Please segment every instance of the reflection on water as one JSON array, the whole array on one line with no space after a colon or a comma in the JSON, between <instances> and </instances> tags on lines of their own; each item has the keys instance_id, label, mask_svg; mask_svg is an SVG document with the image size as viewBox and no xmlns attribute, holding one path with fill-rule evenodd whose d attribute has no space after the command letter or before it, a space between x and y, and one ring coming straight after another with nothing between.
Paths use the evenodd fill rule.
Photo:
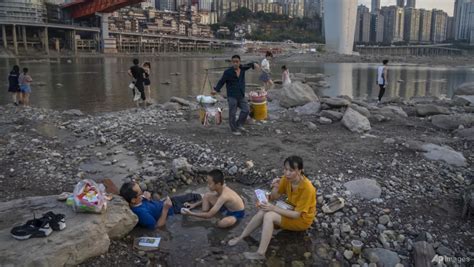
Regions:
<instances>
[{"instance_id":1,"label":"reflection on water","mask_svg":"<svg viewBox=\"0 0 474 267\"><path fill-rule=\"evenodd\" d=\"M23 62L16 59L0 59L0 77L4 77L0 83L4 89L0 91L0 104L5 104L11 101L7 93L7 75L13 65L18 64L22 67L28 67L34 80L32 102L34 106L57 109L67 109L76 108L90 113L124 109L134 106L131 100L131 92L128 86L130 79L127 75L127 71L131 64L131 58L104 57L106 58L97 58L52 59L48 61L33 61ZM177 58L159 58L155 57L148 60L152 62L152 97L159 102L165 102L173 96L186 97L201 93L206 68L226 67L230 64L221 59L176 57ZM460 84L467 81L474 81L474 68L459 68L431 67L411 65L389 65L389 71L387 95L406 97L430 95L438 96L442 94L451 96L455 88ZM289 63L290 72L323 73L329 76L328 80L332 88L323 91L327 96L347 95L355 97L375 97L379 91L376 82L376 72L377 64L353 63ZM220 77L222 70L214 70L209 72L211 82L214 86ZM250 71L247 75L247 83L258 83L258 71ZM273 75L274 79L280 79L280 63L272 63ZM182 75L171 75L178 72ZM169 85L162 84L170 81Z\"/></svg>"}]
</instances>

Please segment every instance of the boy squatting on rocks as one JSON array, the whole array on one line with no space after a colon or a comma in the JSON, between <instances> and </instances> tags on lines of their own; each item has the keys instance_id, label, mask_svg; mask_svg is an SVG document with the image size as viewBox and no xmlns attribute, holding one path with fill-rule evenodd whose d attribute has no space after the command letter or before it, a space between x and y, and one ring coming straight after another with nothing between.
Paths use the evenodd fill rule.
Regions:
<instances>
[{"instance_id":1,"label":"boy squatting on rocks","mask_svg":"<svg viewBox=\"0 0 474 267\"><path fill-rule=\"evenodd\" d=\"M213 192L206 193L203 197L201 195L192 193L173 197L168 197L164 200L159 200L153 199L151 193L147 191L143 192L138 184L134 182L125 183L120 190L120 195L129 203L132 210L139 218L138 224L149 229L153 229L164 226L166 223L167 217L176 214L180 214L205 218L209 218L213 217L219 212L224 213L225 217L218 222L217 226L221 228L229 227L233 225L239 220L243 218L245 214L243 201L237 193L224 184L224 174L219 170L214 170L208 173L208 188ZM202 212L194 212L189 210L202 204ZM182 209L187 206L190 209Z\"/></svg>"}]
</instances>

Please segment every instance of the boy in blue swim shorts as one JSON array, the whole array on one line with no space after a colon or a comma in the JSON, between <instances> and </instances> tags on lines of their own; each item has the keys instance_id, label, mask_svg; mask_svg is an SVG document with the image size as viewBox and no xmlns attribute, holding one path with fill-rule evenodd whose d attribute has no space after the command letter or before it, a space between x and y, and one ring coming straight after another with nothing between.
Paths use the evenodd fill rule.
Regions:
<instances>
[{"instance_id":1,"label":"boy in blue swim shorts","mask_svg":"<svg viewBox=\"0 0 474 267\"><path fill-rule=\"evenodd\" d=\"M214 217L219 213L223 214L225 217L218 221L217 227L222 228L226 228L234 225L234 224L245 216L245 206L241 197L233 190L226 185L225 185L223 172L219 170L214 170L208 173L207 178L208 187L211 192L207 193L203 196L202 200L193 204L187 204L188 209L183 209L182 214L183 215L193 216L208 219ZM200 205L202 206L202 210L200 212L190 211Z\"/></svg>"}]
</instances>

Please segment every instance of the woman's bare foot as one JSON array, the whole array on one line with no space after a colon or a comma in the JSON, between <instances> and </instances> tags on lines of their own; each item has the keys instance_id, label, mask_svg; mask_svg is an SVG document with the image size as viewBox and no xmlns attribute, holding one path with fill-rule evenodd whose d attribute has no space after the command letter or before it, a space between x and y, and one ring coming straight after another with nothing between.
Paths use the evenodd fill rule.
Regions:
<instances>
[{"instance_id":1,"label":"woman's bare foot","mask_svg":"<svg viewBox=\"0 0 474 267\"><path fill-rule=\"evenodd\" d=\"M260 254L256 252L244 252L244 257L249 260L263 260L265 259L265 255Z\"/></svg>"},{"instance_id":2,"label":"woman's bare foot","mask_svg":"<svg viewBox=\"0 0 474 267\"><path fill-rule=\"evenodd\" d=\"M228 245L230 246L234 246L242 240L240 237L236 237L228 241Z\"/></svg>"}]
</instances>

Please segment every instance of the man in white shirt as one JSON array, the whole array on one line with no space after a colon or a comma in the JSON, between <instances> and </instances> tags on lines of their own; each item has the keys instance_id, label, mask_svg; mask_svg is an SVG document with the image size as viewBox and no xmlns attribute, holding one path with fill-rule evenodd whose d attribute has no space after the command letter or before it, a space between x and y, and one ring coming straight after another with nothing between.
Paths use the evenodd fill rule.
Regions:
<instances>
[{"instance_id":1,"label":"man in white shirt","mask_svg":"<svg viewBox=\"0 0 474 267\"><path fill-rule=\"evenodd\" d=\"M378 97L378 102L376 103L380 103L383 96L385 92L387 83L387 65L389 61L387 60L383 60L383 65L378 67L377 84L379 85L380 89Z\"/></svg>"}]
</instances>

